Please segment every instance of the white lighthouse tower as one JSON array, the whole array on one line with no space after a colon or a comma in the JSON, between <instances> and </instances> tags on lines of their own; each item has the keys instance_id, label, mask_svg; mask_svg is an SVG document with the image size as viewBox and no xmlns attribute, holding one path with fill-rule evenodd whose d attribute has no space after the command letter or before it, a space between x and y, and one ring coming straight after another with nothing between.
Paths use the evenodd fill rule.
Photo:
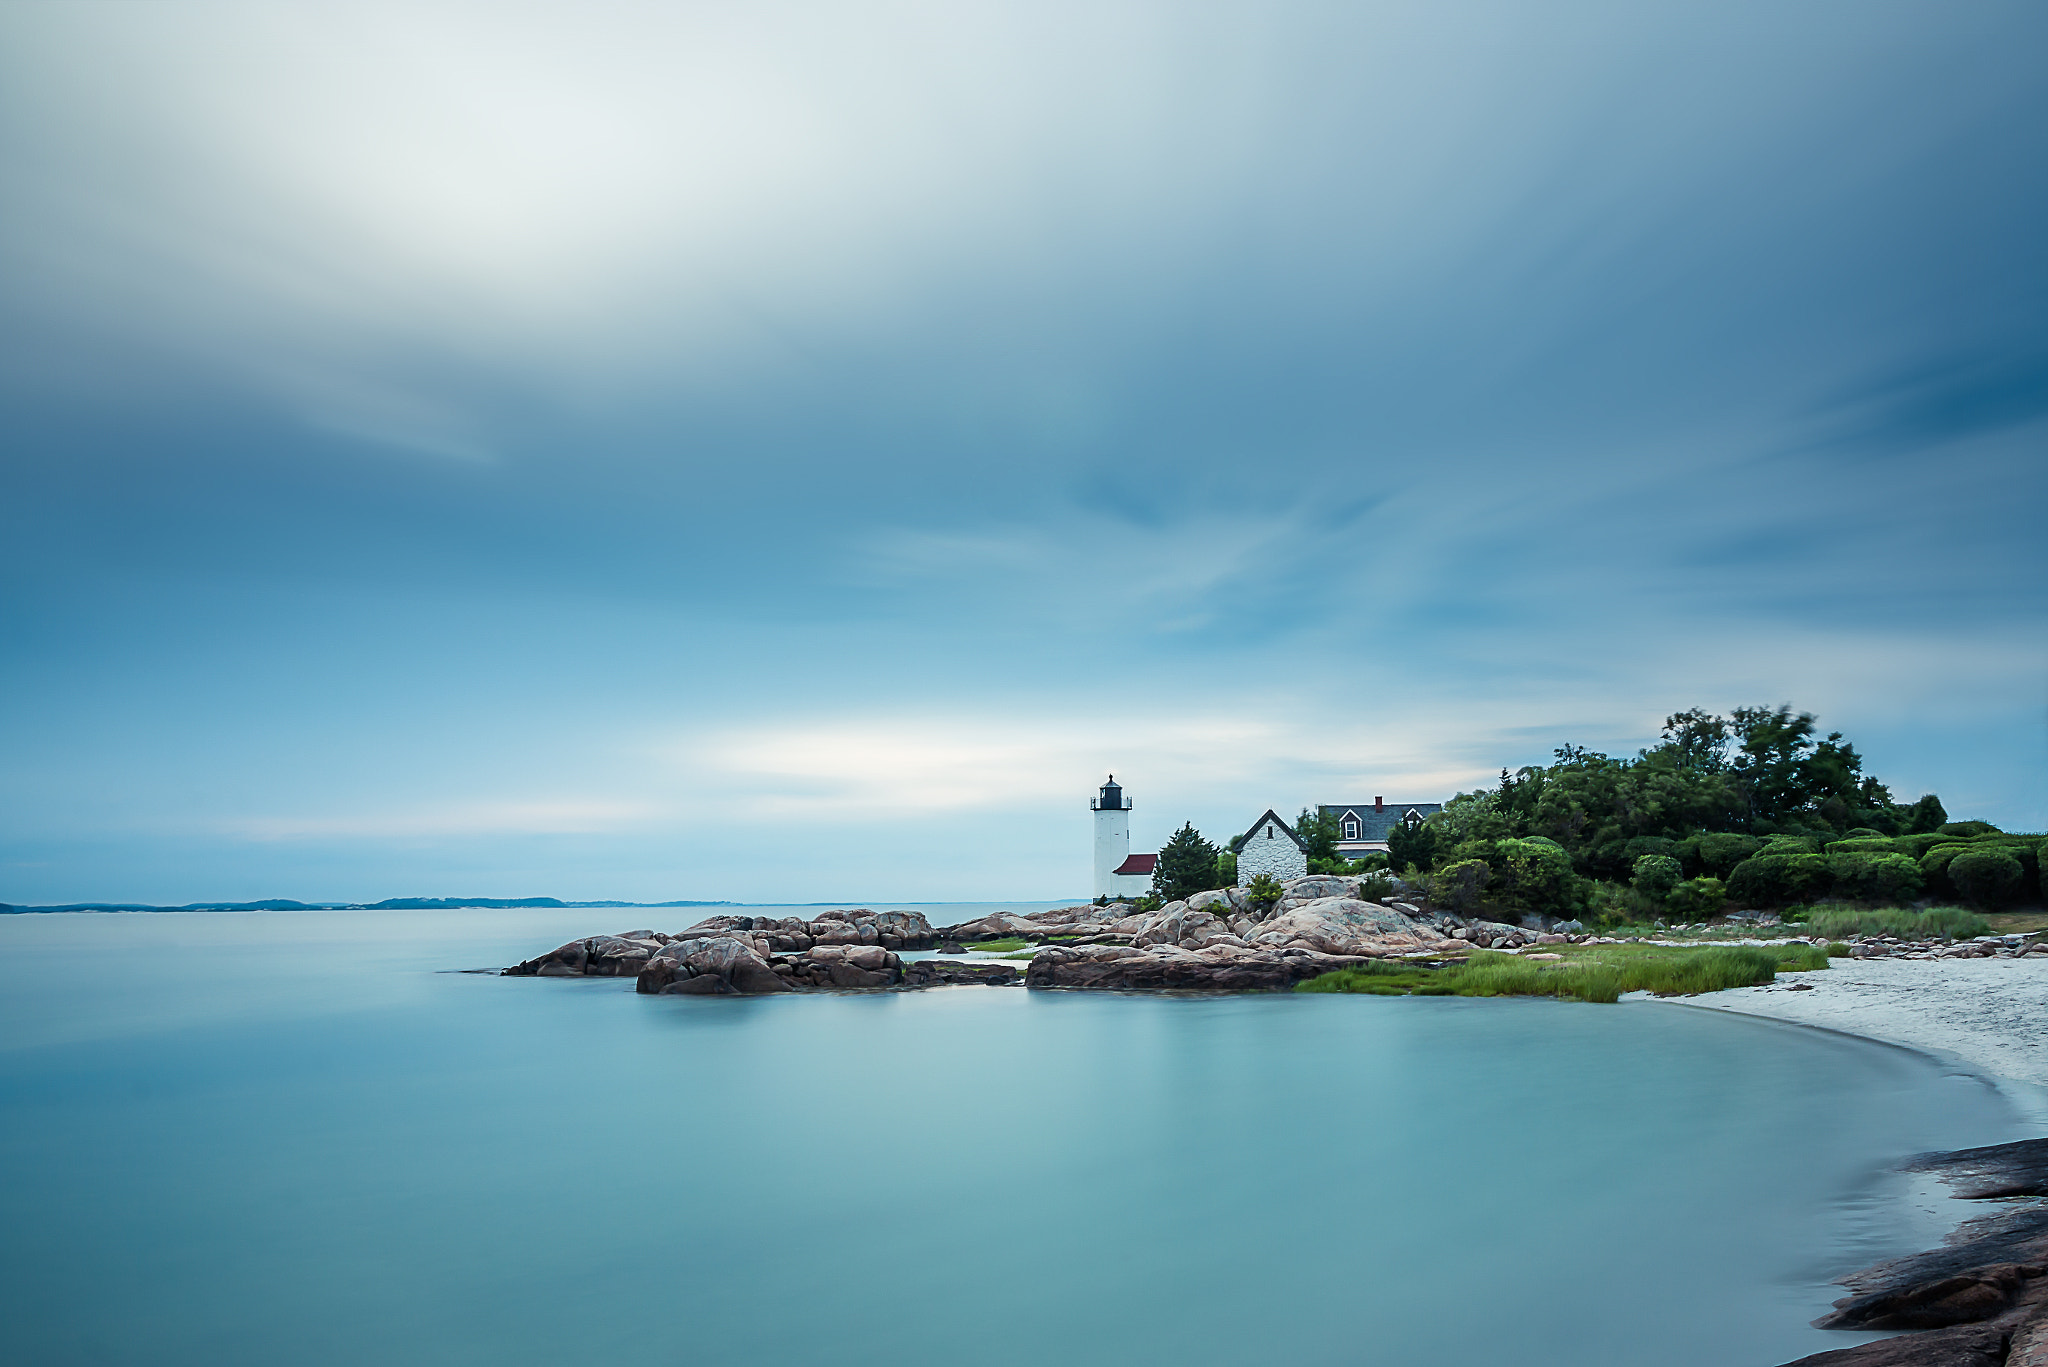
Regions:
<instances>
[{"instance_id":1,"label":"white lighthouse tower","mask_svg":"<svg viewBox=\"0 0 2048 1367\"><path fill-rule=\"evenodd\" d=\"M1128 816L1131 805L1112 774L1089 805L1094 813L1094 871L1095 895L1114 899L1140 895L1149 890L1157 856L1153 854L1131 855Z\"/></svg>"}]
</instances>

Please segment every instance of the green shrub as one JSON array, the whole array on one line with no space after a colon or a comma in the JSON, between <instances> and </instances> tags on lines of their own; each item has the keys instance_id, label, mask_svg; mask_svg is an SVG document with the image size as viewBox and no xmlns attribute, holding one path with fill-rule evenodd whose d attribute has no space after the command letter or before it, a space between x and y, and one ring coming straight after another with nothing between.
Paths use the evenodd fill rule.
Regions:
<instances>
[{"instance_id":1,"label":"green shrub","mask_svg":"<svg viewBox=\"0 0 2048 1367\"><path fill-rule=\"evenodd\" d=\"M1390 875L1380 872L1365 877L1359 884L1358 895L1361 900L1383 904L1389 901L1395 894L1394 881Z\"/></svg>"},{"instance_id":2,"label":"green shrub","mask_svg":"<svg viewBox=\"0 0 2048 1367\"><path fill-rule=\"evenodd\" d=\"M1430 878L1431 898L1462 912L1477 906L1492 875L1492 870L1485 860L1467 859L1449 865Z\"/></svg>"},{"instance_id":3,"label":"green shrub","mask_svg":"<svg viewBox=\"0 0 2048 1367\"><path fill-rule=\"evenodd\" d=\"M1244 889L1246 900L1263 911L1275 905L1285 893L1284 887L1269 874L1259 873Z\"/></svg>"},{"instance_id":4,"label":"green shrub","mask_svg":"<svg viewBox=\"0 0 2048 1367\"><path fill-rule=\"evenodd\" d=\"M1669 896L1680 881L1683 870L1679 860L1668 855L1653 853L1640 855L1634 862L1631 884L1637 892L1650 899L1661 901Z\"/></svg>"},{"instance_id":5,"label":"green shrub","mask_svg":"<svg viewBox=\"0 0 2048 1367\"><path fill-rule=\"evenodd\" d=\"M1721 913L1726 901L1726 890L1722 880L1707 875L1677 884L1665 901L1672 915L1687 921L1704 921Z\"/></svg>"},{"instance_id":6,"label":"green shrub","mask_svg":"<svg viewBox=\"0 0 2048 1367\"><path fill-rule=\"evenodd\" d=\"M1729 879L1728 892L1732 899L1750 906L1780 906L1809 899L1828 888L1831 880L1826 858L1814 853L1788 853L1767 849L1736 866Z\"/></svg>"},{"instance_id":7,"label":"green shrub","mask_svg":"<svg viewBox=\"0 0 2048 1367\"><path fill-rule=\"evenodd\" d=\"M1947 867L1948 879L1962 898L1973 905L1984 907L1999 905L2013 899L2021 889L2025 871L2019 859L2006 850L1994 847L1981 847L1967 850L1950 860Z\"/></svg>"},{"instance_id":8,"label":"green shrub","mask_svg":"<svg viewBox=\"0 0 2048 1367\"><path fill-rule=\"evenodd\" d=\"M1575 874L1569 854L1556 842L1542 836L1495 841L1495 861L1491 866L1494 894L1519 910L1555 916L1571 916L1582 904L1579 878Z\"/></svg>"},{"instance_id":9,"label":"green shrub","mask_svg":"<svg viewBox=\"0 0 2048 1367\"><path fill-rule=\"evenodd\" d=\"M1232 887L1236 885L1238 856L1234 852L1225 851L1218 853L1216 861L1218 884L1223 887Z\"/></svg>"},{"instance_id":10,"label":"green shrub","mask_svg":"<svg viewBox=\"0 0 2048 1367\"><path fill-rule=\"evenodd\" d=\"M1911 857L1898 853L1833 853L1826 857L1837 896L1882 903L1904 903L1919 895L1924 883L1920 867Z\"/></svg>"},{"instance_id":11,"label":"green shrub","mask_svg":"<svg viewBox=\"0 0 2048 1367\"><path fill-rule=\"evenodd\" d=\"M1999 828L1987 822L1976 820L1959 822L1945 823L1939 827L1939 834L1954 837L1975 837L2000 833Z\"/></svg>"},{"instance_id":12,"label":"green shrub","mask_svg":"<svg viewBox=\"0 0 2048 1367\"><path fill-rule=\"evenodd\" d=\"M1886 838L1856 837L1828 843L1825 851L1830 855L1848 853L1899 853L1901 842Z\"/></svg>"},{"instance_id":13,"label":"green shrub","mask_svg":"<svg viewBox=\"0 0 2048 1367\"><path fill-rule=\"evenodd\" d=\"M1826 952L1829 958L1846 958L1852 956L1852 950L1848 944L1838 941L1832 941L1826 945Z\"/></svg>"},{"instance_id":14,"label":"green shrub","mask_svg":"<svg viewBox=\"0 0 2048 1367\"><path fill-rule=\"evenodd\" d=\"M1940 907L1921 912L1892 908L1858 910L1854 909L1828 908L1816 911L1807 919L1807 931L1817 937L1836 940L1859 936L1893 935L1903 939L1966 939L1989 933L1989 925L1977 914L1953 907Z\"/></svg>"},{"instance_id":15,"label":"green shrub","mask_svg":"<svg viewBox=\"0 0 2048 1367\"><path fill-rule=\"evenodd\" d=\"M1736 866L1760 850L1763 842L1749 835L1726 833L1703 834L1697 838L1698 859L1701 866L1709 873L1726 879Z\"/></svg>"}]
</instances>

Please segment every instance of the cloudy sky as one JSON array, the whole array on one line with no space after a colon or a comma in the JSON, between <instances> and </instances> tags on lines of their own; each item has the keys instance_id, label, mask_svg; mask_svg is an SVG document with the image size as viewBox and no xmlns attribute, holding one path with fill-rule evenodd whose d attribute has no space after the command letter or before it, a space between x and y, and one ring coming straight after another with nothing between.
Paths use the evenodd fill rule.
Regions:
<instances>
[{"instance_id":1,"label":"cloudy sky","mask_svg":"<svg viewBox=\"0 0 2048 1367\"><path fill-rule=\"evenodd\" d=\"M2048 10L2021 0L1087 4L265 4L9 6L0 11L0 902L484 894L772 900L1058 897L1088 892L1088 797L1109 769L1130 787L1139 849L1187 819L1219 836L1311 801L1441 798L1570 741L1627 753L1677 709L1790 702L1849 734L1896 792L2021 829L2048 823Z\"/></svg>"}]
</instances>

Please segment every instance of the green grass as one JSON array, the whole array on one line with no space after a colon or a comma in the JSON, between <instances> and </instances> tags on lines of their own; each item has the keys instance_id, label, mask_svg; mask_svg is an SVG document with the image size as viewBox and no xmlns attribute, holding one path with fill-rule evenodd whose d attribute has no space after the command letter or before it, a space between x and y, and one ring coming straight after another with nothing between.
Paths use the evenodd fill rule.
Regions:
<instances>
[{"instance_id":1,"label":"green grass","mask_svg":"<svg viewBox=\"0 0 2048 1367\"><path fill-rule=\"evenodd\" d=\"M1777 972L1826 968L1827 951L1809 944L1765 947L1714 947L1695 949L1642 946L1595 947L1557 963L1533 961L1513 955L1477 950L1463 964L1433 969L1414 964L1380 961L1319 976L1297 985L1296 991L1392 995L1549 996L1593 1002L1614 1002L1624 992L1646 990L1659 995L1689 995L1772 982Z\"/></svg>"},{"instance_id":2,"label":"green grass","mask_svg":"<svg viewBox=\"0 0 2048 1367\"><path fill-rule=\"evenodd\" d=\"M1936 907L1923 912L1894 908L1859 910L1820 908L1811 913L1803 928L1808 934L1829 939L1844 939L1859 935L1894 935L1904 939L1950 938L1965 939L1992 933L1988 922L1977 913L1955 907Z\"/></svg>"},{"instance_id":3,"label":"green grass","mask_svg":"<svg viewBox=\"0 0 2048 1367\"><path fill-rule=\"evenodd\" d=\"M1840 942L1829 942L1826 947L1826 952L1829 958L1842 958L1851 957L1852 953L1850 945Z\"/></svg>"},{"instance_id":4,"label":"green grass","mask_svg":"<svg viewBox=\"0 0 2048 1367\"><path fill-rule=\"evenodd\" d=\"M1029 942L1019 937L1006 937L995 939L984 940L964 945L965 949L999 953L1020 950L1027 946Z\"/></svg>"}]
</instances>

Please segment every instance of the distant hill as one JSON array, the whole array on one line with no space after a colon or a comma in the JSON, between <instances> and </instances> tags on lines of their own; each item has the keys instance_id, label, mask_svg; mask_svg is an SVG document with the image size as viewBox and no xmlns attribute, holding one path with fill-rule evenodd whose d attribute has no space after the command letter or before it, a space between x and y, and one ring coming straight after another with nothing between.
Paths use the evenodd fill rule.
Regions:
<instances>
[{"instance_id":1,"label":"distant hill","mask_svg":"<svg viewBox=\"0 0 2048 1367\"><path fill-rule=\"evenodd\" d=\"M417 898L394 898L368 904L333 902L309 903L288 899L271 899L248 902L205 902L173 906L129 903L82 903L51 905L15 905L0 903L0 913L127 912L218 912L322 910L426 910L477 908L496 909L527 908L598 908L723 906L742 905L728 901L683 900L652 903L613 901L566 901L546 897L515 899L493 898Z\"/></svg>"}]
</instances>

